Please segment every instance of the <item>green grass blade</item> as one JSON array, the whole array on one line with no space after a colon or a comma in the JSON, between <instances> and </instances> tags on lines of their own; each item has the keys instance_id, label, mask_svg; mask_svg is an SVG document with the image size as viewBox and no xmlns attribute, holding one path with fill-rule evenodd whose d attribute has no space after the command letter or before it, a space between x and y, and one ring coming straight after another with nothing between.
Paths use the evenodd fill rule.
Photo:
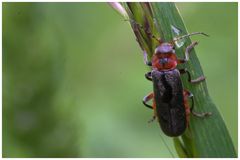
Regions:
<instances>
[{"instance_id":1,"label":"green grass blade","mask_svg":"<svg viewBox=\"0 0 240 160\"><path fill-rule=\"evenodd\" d=\"M188 154L185 148L179 138L173 138L175 148L179 156L179 157L183 158L187 158L188 156Z\"/></svg>"},{"instance_id":2,"label":"green grass blade","mask_svg":"<svg viewBox=\"0 0 240 160\"><path fill-rule=\"evenodd\" d=\"M195 111L202 112L210 111L214 114L209 118L201 119L195 117L191 117L190 127L186 134L182 136L183 142L188 144L190 140L191 145L185 145L186 149L190 151L193 157L236 157L236 153L231 139L227 129L223 120L215 105L212 101L208 93L207 89L206 82L200 84L196 86L189 84L186 79L183 79L184 87L189 89L194 95L195 105ZM181 17L174 3L151 3L153 15L156 19L158 30L161 36L164 40L168 41L172 40L172 36L171 25L177 26L179 28L185 33L188 33ZM203 75L203 72L197 57L194 50L191 54L191 63L186 64L186 66L192 75L196 77ZM184 47L180 48L177 52L179 57L183 57L186 46L192 42L189 37L186 42ZM201 28L198 29L201 30Z\"/></svg>"},{"instance_id":3,"label":"green grass blade","mask_svg":"<svg viewBox=\"0 0 240 160\"><path fill-rule=\"evenodd\" d=\"M195 111L200 112L212 112L212 116L202 119L191 116L190 125L186 132L180 137L174 139L174 143L177 151L180 157L237 157L231 138L224 122L214 103L212 101L208 92L206 82L196 85L188 84L187 77L183 76L182 80L184 87L191 91L194 95L195 107ZM171 41L174 37L171 26L174 26L181 29L184 35L188 33L181 17L174 3L163 3L122 3L128 14L129 18L140 24L143 28L140 27L130 21L140 47L148 53L148 57L151 58L153 51L156 46L151 37L149 36L148 31L149 31L156 36L160 36L161 39L168 42ZM193 49L190 56L190 62L181 66L182 67L186 67L190 72L193 78L193 79L202 75L203 73L200 63ZM176 50L178 57L183 57L186 48L191 42L190 38L186 38L184 45ZM202 31L200 27L198 31ZM146 27L146 30L142 29Z\"/></svg>"}]
</instances>

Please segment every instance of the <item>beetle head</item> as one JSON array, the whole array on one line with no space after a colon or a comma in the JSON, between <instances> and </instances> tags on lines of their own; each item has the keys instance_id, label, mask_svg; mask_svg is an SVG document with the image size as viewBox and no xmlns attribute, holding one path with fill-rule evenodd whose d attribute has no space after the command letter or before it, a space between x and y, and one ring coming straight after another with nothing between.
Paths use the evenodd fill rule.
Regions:
<instances>
[{"instance_id":1,"label":"beetle head","mask_svg":"<svg viewBox=\"0 0 240 160\"><path fill-rule=\"evenodd\" d=\"M175 53L174 46L170 43L161 43L155 50L155 54L160 54L171 53Z\"/></svg>"}]
</instances>

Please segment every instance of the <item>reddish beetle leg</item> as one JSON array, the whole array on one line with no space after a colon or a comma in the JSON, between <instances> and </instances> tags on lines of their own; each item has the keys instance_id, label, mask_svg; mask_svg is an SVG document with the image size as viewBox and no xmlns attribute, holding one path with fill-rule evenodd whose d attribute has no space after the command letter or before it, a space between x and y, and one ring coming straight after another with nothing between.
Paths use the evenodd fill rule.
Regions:
<instances>
[{"instance_id":1,"label":"reddish beetle leg","mask_svg":"<svg viewBox=\"0 0 240 160\"><path fill-rule=\"evenodd\" d=\"M151 120L147 121L149 122L153 122L156 118L156 104L154 99L154 95L153 92L149 94L143 98L143 104L147 107L154 110L154 114ZM151 100L152 100L153 100L153 102L152 106L146 103Z\"/></svg>"},{"instance_id":2,"label":"reddish beetle leg","mask_svg":"<svg viewBox=\"0 0 240 160\"><path fill-rule=\"evenodd\" d=\"M188 70L186 68L184 69L179 69L180 74L184 74L187 73L188 77L188 82L193 83L191 84L195 84L201 82L205 80L205 77L203 76L201 76L193 80L192 79L190 74Z\"/></svg>"},{"instance_id":3,"label":"reddish beetle leg","mask_svg":"<svg viewBox=\"0 0 240 160\"><path fill-rule=\"evenodd\" d=\"M179 57L178 61L178 64L187 63L185 62L189 61L189 55L192 49L197 45L198 45L198 42L194 41L196 42L192 42L192 44L191 44L187 47L185 51L185 55L184 59L180 59Z\"/></svg>"},{"instance_id":4,"label":"reddish beetle leg","mask_svg":"<svg viewBox=\"0 0 240 160\"><path fill-rule=\"evenodd\" d=\"M184 103L187 116L187 120L189 123L189 111L195 116L201 118L202 118L212 115L212 113L210 112L204 112L200 113L193 111L194 107L194 105L193 94L187 90L184 90ZM191 108L189 107L187 99L190 98L191 98L192 102L192 104Z\"/></svg>"},{"instance_id":5,"label":"reddish beetle leg","mask_svg":"<svg viewBox=\"0 0 240 160\"><path fill-rule=\"evenodd\" d=\"M194 42L188 46L185 51L185 55L184 59L178 59L178 64L187 63L185 62L189 61L189 55L191 51L198 43L199 42ZM186 68L184 69L179 69L180 73L182 74L187 73L188 77L188 81L193 84L196 83L200 82L205 80L205 77L203 76L201 76L196 79L192 80L191 77L191 76L188 70Z\"/></svg>"},{"instance_id":6,"label":"reddish beetle leg","mask_svg":"<svg viewBox=\"0 0 240 160\"><path fill-rule=\"evenodd\" d=\"M189 92L186 90L183 91L184 99L184 104L185 108L186 116L187 125L189 125L190 117L190 113L191 113L188 101L188 98L190 98L194 96Z\"/></svg>"}]
</instances>

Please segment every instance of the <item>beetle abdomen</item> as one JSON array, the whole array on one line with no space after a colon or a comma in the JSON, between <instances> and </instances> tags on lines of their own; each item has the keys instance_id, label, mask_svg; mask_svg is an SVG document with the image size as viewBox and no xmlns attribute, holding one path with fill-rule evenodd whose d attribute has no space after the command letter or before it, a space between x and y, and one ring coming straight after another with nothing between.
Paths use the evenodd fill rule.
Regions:
<instances>
[{"instance_id":1,"label":"beetle abdomen","mask_svg":"<svg viewBox=\"0 0 240 160\"><path fill-rule=\"evenodd\" d=\"M153 70L152 73L153 84L154 92L154 96L156 103L156 111L159 122L162 129L165 134L169 136L178 136L182 134L185 130L187 126L186 118L186 114L184 105L183 88L180 77L180 72L176 69L169 71L161 71Z\"/></svg>"}]
</instances>

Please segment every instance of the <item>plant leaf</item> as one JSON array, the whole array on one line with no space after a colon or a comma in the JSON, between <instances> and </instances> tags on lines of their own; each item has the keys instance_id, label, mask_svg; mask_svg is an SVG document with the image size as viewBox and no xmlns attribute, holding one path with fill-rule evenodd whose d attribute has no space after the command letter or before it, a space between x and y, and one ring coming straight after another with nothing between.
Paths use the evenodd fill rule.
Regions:
<instances>
[{"instance_id":1,"label":"plant leaf","mask_svg":"<svg viewBox=\"0 0 240 160\"><path fill-rule=\"evenodd\" d=\"M197 85L193 85L189 84L186 78L183 78L184 87L189 89L194 95L195 105L195 110L199 112L212 112L212 116L202 119L191 116L189 130L182 137L184 143L187 143L187 136L188 140L192 141L192 146L186 145L185 146L189 151L192 150L192 157L236 157L236 153L230 136L223 120L215 105L212 101L208 93L206 82ZM174 3L151 3L153 15L156 19L158 30L162 39L169 41L173 39L172 34L171 25L175 26L181 29L184 33L188 33L181 17ZM203 75L203 72L197 57L194 50L191 52L190 59L191 63L185 65L190 72L190 74L197 77ZM187 38L184 47L177 50L177 55L183 58L185 49L191 42L190 38ZM190 136L185 135L189 133Z\"/></svg>"},{"instance_id":2,"label":"plant leaf","mask_svg":"<svg viewBox=\"0 0 240 160\"><path fill-rule=\"evenodd\" d=\"M180 138L173 138L174 142L174 145L177 152L180 158L185 158L189 157L187 153L186 149L183 145L179 139Z\"/></svg>"},{"instance_id":3,"label":"plant leaf","mask_svg":"<svg viewBox=\"0 0 240 160\"><path fill-rule=\"evenodd\" d=\"M232 141L225 124L215 105L210 98L207 88L206 82L199 83L198 85L193 85L189 83L186 76L181 77L184 87L192 92L194 96L195 112L212 112L211 116L203 119L203 118L190 117L190 124L186 132L180 137L174 139L176 149L180 157L237 157ZM135 24L131 20L131 25L136 36L138 42L143 51L147 53L150 59L157 44L152 41L152 39L146 31L150 29L151 33L155 35L160 35L161 40L168 42L172 41L174 37L173 28L181 29L183 34L188 34L187 30L179 13L174 3L164 2L160 2L158 3L124 3L124 7L127 11L129 18L144 27L142 28ZM181 65L181 68L187 68L194 79L202 75L204 75L198 59L193 48L190 56L190 60L188 63ZM185 44L181 47L176 49L176 53L178 57L183 57L186 47L191 44L190 38L186 38Z\"/></svg>"}]
</instances>

